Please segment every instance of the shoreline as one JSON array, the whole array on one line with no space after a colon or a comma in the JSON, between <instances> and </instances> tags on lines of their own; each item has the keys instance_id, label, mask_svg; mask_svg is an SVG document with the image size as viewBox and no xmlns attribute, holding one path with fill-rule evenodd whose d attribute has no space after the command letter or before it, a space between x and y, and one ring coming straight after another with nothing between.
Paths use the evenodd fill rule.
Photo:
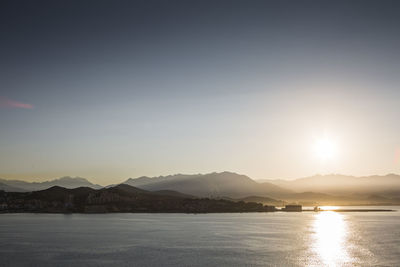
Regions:
<instances>
[{"instance_id":1,"label":"shoreline","mask_svg":"<svg viewBox=\"0 0 400 267\"><path fill-rule=\"evenodd\" d=\"M281 213L290 213L313 212L317 213L322 212L379 212L396 212L399 210L387 209L331 209L321 210L315 211L310 209L306 209L299 211L289 211L281 210L277 209L276 211L252 211L234 212L230 211L224 212L67 212L28 212L30 211L24 212L0 212L0 215L5 214L62 214L66 215L81 214L93 215L98 214L191 214L195 215L200 214L231 214L252 213L272 213L276 212Z\"/></svg>"}]
</instances>

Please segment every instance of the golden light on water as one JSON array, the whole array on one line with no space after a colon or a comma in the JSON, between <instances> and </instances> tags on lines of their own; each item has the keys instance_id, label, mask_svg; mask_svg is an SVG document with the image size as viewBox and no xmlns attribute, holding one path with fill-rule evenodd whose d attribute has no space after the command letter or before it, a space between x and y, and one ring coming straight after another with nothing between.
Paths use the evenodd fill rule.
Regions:
<instances>
[{"instance_id":1,"label":"golden light on water","mask_svg":"<svg viewBox=\"0 0 400 267\"><path fill-rule=\"evenodd\" d=\"M340 208L337 206L320 206L319 209L324 210L336 210Z\"/></svg>"},{"instance_id":2,"label":"golden light on water","mask_svg":"<svg viewBox=\"0 0 400 267\"><path fill-rule=\"evenodd\" d=\"M347 225L341 214L333 211L325 211L317 214L313 225L314 235L314 242L313 249L323 266L342 266L350 260L348 253L346 244L347 240Z\"/></svg>"}]
</instances>

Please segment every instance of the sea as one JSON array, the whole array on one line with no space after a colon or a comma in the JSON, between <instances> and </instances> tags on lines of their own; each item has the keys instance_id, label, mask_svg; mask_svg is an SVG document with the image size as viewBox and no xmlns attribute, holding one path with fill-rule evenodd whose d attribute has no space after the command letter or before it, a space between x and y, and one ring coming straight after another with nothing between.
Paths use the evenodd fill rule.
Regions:
<instances>
[{"instance_id":1,"label":"sea","mask_svg":"<svg viewBox=\"0 0 400 267\"><path fill-rule=\"evenodd\" d=\"M97 214L0 214L0 266L183 266L400 266L400 206L372 207L397 210L390 212L345 212L323 211L252 213L192 214L137 214L121 213Z\"/></svg>"}]
</instances>

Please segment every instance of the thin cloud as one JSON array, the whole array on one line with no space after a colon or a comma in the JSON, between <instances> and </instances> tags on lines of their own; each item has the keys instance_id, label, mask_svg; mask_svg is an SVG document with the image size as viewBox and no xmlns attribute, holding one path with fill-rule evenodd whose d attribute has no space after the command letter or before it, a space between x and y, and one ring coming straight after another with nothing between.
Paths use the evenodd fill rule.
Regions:
<instances>
[{"instance_id":1,"label":"thin cloud","mask_svg":"<svg viewBox=\"0 0 400 267\"><path fill-rule=\"evenodd\" d=\"M12 100L5 97L0 97L0 108L16 108L29 109L33 109L34 107L32 104L24 103L17 101Z\"/></svg>"}]
</instances>

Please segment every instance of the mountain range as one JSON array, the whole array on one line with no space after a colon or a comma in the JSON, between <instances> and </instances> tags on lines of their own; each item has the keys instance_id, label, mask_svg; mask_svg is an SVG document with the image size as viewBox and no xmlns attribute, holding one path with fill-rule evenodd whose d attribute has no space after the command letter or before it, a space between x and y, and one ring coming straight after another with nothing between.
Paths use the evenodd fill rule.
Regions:
<instances>
[{"instance_id":1,"label":"mountain range","mask_svg":"<svg viewBox=\"0 0 400 267\"><path fill-rule=\"evenodd\" d=\"M180 174L168 176L163 176L151 178L147 177L141 177L134 179L130 178L123 183L147 190L153 191L165 189L177 191L200 197L207 197L216 198L221 197L242 198L256 195L266 197L279 197L294 193L290 189L286 189L268 182L258 183L247 176L229 172L225 172L205 174L187 175Z\"/></svg>"},{"instance_id":2,"label":"mountain range","mask_svg":"<svg viewBox=\"0 0 400 267\"><path fill-rule=\"evenodd\" d=\"M380 204L400 204L400 175L390 174L383 176L375 176L359 177L340 175L320 175L292 180L253 180L247 176L229 172L214 173L194 175L179 174L166 176L129 178L122 183L144 190L155 192L162 192L177 196L223 199L238 201L254 201L270 205L280 205L294 202L306 205L340 205L351 204L355 205ZM101 189L100 185L94 184L83 178L62 177L54 180L39 183L35 182L31 183L23 181L0 179L0 190L11 192L22 192L43 190L53 186L59 186L67 188L87 187L94 189ZM111 185L104 188L115 187Z\"/></svg>"}]
</instances>

